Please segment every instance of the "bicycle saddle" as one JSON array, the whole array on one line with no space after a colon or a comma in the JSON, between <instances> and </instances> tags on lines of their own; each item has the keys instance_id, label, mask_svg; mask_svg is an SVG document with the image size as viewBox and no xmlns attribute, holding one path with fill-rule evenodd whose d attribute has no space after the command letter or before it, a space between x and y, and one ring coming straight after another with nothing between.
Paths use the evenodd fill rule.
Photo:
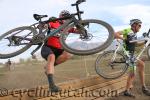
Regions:
<instances>
[{"instance_id":1,"label":"bicycle saddle","mask_svg":"<svg viewBox=\"0 0 150 100\"><path fill-rule=\"evenodd\" d=\"M34 19L36 19L38 21L45 17L48 17L48 15L43 15L33 14Z\"/></svg>"}]
</instances>

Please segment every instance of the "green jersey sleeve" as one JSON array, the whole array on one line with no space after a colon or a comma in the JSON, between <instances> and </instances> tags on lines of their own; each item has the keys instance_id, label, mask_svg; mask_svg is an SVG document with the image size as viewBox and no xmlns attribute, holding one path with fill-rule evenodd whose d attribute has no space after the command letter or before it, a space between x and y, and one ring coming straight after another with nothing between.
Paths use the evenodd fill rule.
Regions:
<instances>
[{"instance_id":1,"label":"green jersey sleeve","mask_svg":"<svg viewBox=\"0 0 150 100\"><path fill-rule=\"evenodd\" d=\"M128 33L132 32L131 28L126 28L128 29L125 29L121 31L123 35L124 38L127 38Z\"/></svg>"}]
</instances>

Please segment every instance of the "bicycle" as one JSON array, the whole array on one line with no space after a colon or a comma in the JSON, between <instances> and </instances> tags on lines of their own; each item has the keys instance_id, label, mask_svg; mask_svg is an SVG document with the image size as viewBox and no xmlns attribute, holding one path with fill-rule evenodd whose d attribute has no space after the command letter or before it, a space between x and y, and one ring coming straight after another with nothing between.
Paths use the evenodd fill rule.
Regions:
<instances>
[{"instance_id":1,"label":"bicycle","mask_svg":"<svg viewBox=\"0 0 150 100\"><path fill-rule=\"evenodd\" d=\"M143 53L148 47L150 44L150 38L149 33L150 35L150 28L149 31L147 33L143 33L144 38L137 40L130 41L130 43L142 41L147 41L144 46L139 53L135 56L132 55L132 57L130 54L125 48L120 41L117 40L118 44L116 49L114 50L106 51L103 53L98 55L98 56L95 63L95 69L97 74L106 79L115 79L123 75L127 72L127 70L131 64L135 64L136 61L140 58Z\"/></svg>"},{"instance_id":2,"label":"bicycle","mask_svg":"<svg viewBox=\"0 0 150 100\"><path fill-rule=\"evenodd\" d=\"M84 0L77 0L76 3L75 3L70 6L75 6L77 11L76 13L70 14L62 18L51 19L43 21L41 20L44 18L49 16L45 15L41 15L35 14L33 15L34 19L39 22L33 24L29 26L26 26L18 27L7 32L0 36L0 48L1 46L0 53L0 59L4 59L16 56L22 53L28 49L33 45L37 45L37 48L31 52L32 56L43 44L49 37L56 35L60 33L61 33L60 37L60 41L63 48L68 52L78 55L88 55L96 53L103 50L108 47L111 43L113 39L114 35L114 31L112 27L107 23L103 21L95 19L92 19L82 20L81 16L84 12L79 10L79 4L80 4L86 1ZM57 21L60 20L58 21L65 20L67 21L58 28L59 29L51 30L51 31L49 35L45 35L48 31L48 23L52 21ZM80 33L69 33L68 30L72 28L75 28ZM9 47L5 50L4 47ZM78 18L75 17L77 16Z\"/></svg>"}]
</instances>

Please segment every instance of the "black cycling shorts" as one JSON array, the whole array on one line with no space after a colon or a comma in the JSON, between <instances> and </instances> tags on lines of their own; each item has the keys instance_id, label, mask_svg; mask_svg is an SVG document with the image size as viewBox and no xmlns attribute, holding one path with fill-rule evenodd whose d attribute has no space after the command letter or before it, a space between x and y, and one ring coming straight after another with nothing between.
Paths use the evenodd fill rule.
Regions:
<instances>
[{"instance_id":1,"label":"black cycling shorts","mask_svg":"<svg viewBox=\"0 0 150 100\"><path fill-rule=\"evenodd\" d=\"M46 61L47 59L50 54L54 54L55 55L55 59L56 59L62 54L64 50L62 49L60 49L50 46L43 45L41 51L41 55Z\"/></svg>"}]
</instances>

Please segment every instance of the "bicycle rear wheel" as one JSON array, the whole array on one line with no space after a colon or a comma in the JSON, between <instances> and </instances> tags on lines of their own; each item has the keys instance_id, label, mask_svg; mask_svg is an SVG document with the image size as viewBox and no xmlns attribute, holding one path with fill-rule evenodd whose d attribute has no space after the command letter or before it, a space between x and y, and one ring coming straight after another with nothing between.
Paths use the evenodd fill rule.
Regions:
<instances>
[{"instance_id":1,"label":"bicycle rear wheel","mask_svg":"<svg viewBox=\"0 0 150 100\"><path fill-rule=\"evenodd\" d=\"M112 27L107 23L103 21L99 20L89 19L91 20L82 20L81 23L83 25L87 32L87 37L83 38L82 35L82 34L77 33L73 32L75 33L68 31L71 29L76 27L74 26L76 25L72 24L65 28L61 35L60 40L61 43L64 49L69 52L73 54L80 55L88 55L96 53L101 51L105 49L112 43L114 36L114 31Z\"/></svg>"},{"instance_id":2,"label":"bicycle rear wheel","mask_svg":"<svg viewBox=\"0 0 150 100\"><path fill-rule=\"evenodd\" d=\"M95 69L97 74L106 79L115 79L123 75L126 71L128 67L126 63L126 59L124 55L120 52L116 52L116 53L115 55L115 51L109 51L105 52L103 54L99 54L99 55L96 60L95 65Z\"/></svg>"},{"instance_id":3,"label":"bicycle rear wheel","mask_svg":"<svg viewBox=\"0 0 150 100\"><path fill-rule=\"evenodd\" d=\"M31 47L30 41L32 38L37 32L35 29L29 26L22 26L24 27L19 27L11 30L5 33L0 36L0 58L3 59L4 59L16 56L27 50L27 49Z\"/></svg>"}]
</instances>

